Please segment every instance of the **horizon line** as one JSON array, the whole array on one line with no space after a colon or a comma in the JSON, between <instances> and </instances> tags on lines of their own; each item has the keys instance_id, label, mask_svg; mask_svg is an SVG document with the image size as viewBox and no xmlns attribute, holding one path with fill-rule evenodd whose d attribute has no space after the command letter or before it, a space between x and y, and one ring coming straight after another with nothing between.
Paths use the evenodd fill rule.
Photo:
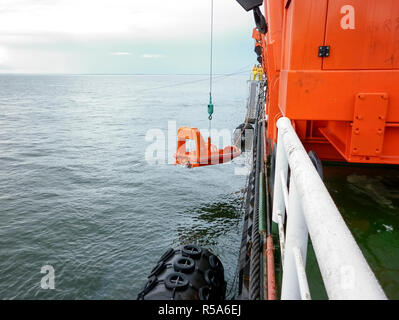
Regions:
<instances>
[{"instance_id":1,"label":"horizon line","mask_svg":"<svg viewBox=\"0 0 399 320\"><path fill-rule=\"evenodd\" d=\"M0 76L5 75L50 75L48 76L55 75L81 75L88 76L93 75L97 76L98 75L106 75L127 76L161 76L174 75L178 76L191 75L196 75L209 76L209 73L27 73L21 72L5 73L7 72L1 73L0 71ZM227 73L213 73L213 75L240 75L239 73L235 74ZM250 70L247 72L250 73Z\"/></svg>"}]
</instances>

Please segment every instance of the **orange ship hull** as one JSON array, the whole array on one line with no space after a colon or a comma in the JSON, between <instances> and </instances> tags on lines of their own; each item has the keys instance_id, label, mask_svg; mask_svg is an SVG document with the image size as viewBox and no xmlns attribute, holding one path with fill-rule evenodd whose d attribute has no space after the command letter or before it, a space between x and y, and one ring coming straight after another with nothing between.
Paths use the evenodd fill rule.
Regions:
<instances>
[{"instance_id":1,"label":"orange ship hull","mask_svg":"<svg viewBox=\"0 0 399 320\"><path fill-rule=\"evenodd\" d=\"M385 0L303 0L299 1L281 0L264 0L265 17L268 25L268 32L264 35L254 28L253 37L256 41L256 47L261 46L262 66L267 75L268 91L266 102L266 112L268 116L267 141L273 146L277 139L276 121L282 116L290 118L298 135L307 149L316 151L322 160L344 161L356 163L399 164L399 1Z\"/></svg>"}]
</instances>

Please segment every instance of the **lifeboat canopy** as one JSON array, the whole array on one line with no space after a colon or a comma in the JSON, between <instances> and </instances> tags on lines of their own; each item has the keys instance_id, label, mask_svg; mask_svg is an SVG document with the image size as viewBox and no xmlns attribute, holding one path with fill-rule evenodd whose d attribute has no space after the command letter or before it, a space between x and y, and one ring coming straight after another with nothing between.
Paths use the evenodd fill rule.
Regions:
<instances>
[{"instance_id":1,"label":"lifeboat canopy","mask_svg":"<svg viewBox=\"0 0 399 320\"><path fill-rule=\"evenodd\" d=\"M218 149L216 145L211 144L211 140L209 136L207 144L197 128L185 127L179 127L177 134L177 148L175 165L185 165L191 168L196 167L212 165L226 163L237 157L241 154L241 150L234 146L227 146L222 149ZM187 141L191 141L190 140L195 142L195 146L194 150L187 150Z\"/></svg>"}]
</instances>

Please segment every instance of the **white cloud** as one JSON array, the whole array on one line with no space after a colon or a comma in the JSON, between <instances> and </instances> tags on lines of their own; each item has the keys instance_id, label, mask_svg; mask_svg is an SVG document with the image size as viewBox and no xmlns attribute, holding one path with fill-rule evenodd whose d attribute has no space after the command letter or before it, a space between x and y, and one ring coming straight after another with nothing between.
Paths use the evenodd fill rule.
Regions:
<instances>
[{"instance_id":1,"label":"white cloud","mask_svg":"<svg viewBox=\"0 0 399 320\"><path fill-rule=\"evenodd\" d=\"M144 54L140 56L145 59L157 59L165 57L163 56L165 55L157 54Z\"/></svg>"},{"instance_id":2,"label":"white cloud","mask_svg":"<svg viewBox=\"0 0 399 320\"><path fill-rule=\"evenodd\" d=\"M125 35L143 38L153 37L172 38L180 36L191 36L201 34L207 34L209 30L210 8L210 0L155 0L149 1L115 0L30 0L1 0L0 7L0 33L5 35L26 34L58 34L81 35ZM215 0L215 31L220 32L236 29L246 25L249 17L236 1L230 0Z\"/></svg>"},{"instance_id":3,"label":"white cloud","mask_svg":"<svg viewBox=\"0 0 399 320\"><path fill-rule=\"evenodd\" d=\"M0 48L0 65L2 65L6 63L8 56L8 55L5 49L1 47Z\"/></svg>"},{"instance_id":4,"label":"white cloud","mask_svg":"<svg viewBox=\"0 0 399 320\"><path fill-rule=\"evenodd\" d=\"M120 56L128 56L132 54L129 52L112 52L111 55Z\"/></svg>"},{"instance_id":5,"label":"white cloud","mask_svg":"<svg viewBox=\"0 0 399 320\"><path fill-rule=\"evenodd\" d=\"M149 1L123 0L0 0L0 62L2 69L15 70L19 72L85 72L99 70L106 70L100 72L113 72L113 67L118 68L116 72L122 72L132 65L131 73L142 68L148 69L145 63L163 62L162 58L179 60L177 48L186 48L188 52L194 50L190 44L194 43L198 45L196 49L200 57L196 66L202 65L200 59L207 57L200 52L208 50L210 23L210 0L155 0ZM214 31L215 39L231 39L243 31L247 32L249 41L253 24L252 14L245 12L235 0L214 0ZM135 59L112 59L112 56L130 56L138 59L135 65ZM169 68L169 65L153 66L158 69ZM138 52L137 56L132 52Z\"/></svg>"}]
</instances>

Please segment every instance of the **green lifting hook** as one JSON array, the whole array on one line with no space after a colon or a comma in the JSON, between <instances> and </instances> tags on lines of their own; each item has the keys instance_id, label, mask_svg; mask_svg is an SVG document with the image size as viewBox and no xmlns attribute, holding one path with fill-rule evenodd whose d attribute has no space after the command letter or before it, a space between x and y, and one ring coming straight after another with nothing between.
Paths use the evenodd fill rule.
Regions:
<instances>
[{"instance_id":1,"label":"green lifting hook","mask_svg":"<svg viewBox=\"0 0 399 320\"><path fill-rule=\"evenodd\" d=\"M214 105L212 103L212 96L210 92L210 94L208 108L209 120L212 120L213 110L214 112Z\"/></svg>"}]
</instances>

